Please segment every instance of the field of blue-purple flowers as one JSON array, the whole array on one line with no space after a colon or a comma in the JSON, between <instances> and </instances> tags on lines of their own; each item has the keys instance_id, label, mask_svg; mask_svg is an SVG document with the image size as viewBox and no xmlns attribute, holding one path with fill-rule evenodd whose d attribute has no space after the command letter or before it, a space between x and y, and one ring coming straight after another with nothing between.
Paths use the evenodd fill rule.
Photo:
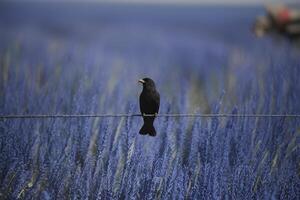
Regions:
<instances>
[{"instance_id":1,"label":"field of blue-purple flowers","mask_svg":"<svg viewBox=\"0 0 300 200\"><path fill-rule=\"evenodd\" d=\"M182 7L110 5L26 4L1 4L0 12L0 114L82 114L105 113L139 113L138 97L142 88L136 81L147 76L153 78L161 95L160 113L177 113L292 114L300 114L300 51L290 43L280 38L269 37L257 39L251 34L251 26L256 14L261 13L262 8L230 7ZM157 137L142 136L138 134L143 120L139 117L109 118L0 119L0 199L295 199L300 199L300 119L291 117L259 118L240 117L206 118L160 117L155 122Z\"/></svg>"}]
</instances>

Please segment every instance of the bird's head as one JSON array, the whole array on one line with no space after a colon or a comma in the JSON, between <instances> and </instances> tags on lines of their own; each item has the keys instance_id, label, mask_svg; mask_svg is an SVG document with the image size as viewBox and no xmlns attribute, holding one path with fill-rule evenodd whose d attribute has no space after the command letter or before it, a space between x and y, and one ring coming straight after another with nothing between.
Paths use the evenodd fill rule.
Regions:
<instances>
[{"instance_id":1,"label":"bird's head","mask_svg":"<svg viewBox=\"0 0 300 200\"><path fill-rule=\"evenodd\" d=\"M143 88L148 89L155 89L156 87L154 81L150 78L142 78L144 79L139 79L141 80L137 81L143 84Z\"/></svg>"}]
</instances>

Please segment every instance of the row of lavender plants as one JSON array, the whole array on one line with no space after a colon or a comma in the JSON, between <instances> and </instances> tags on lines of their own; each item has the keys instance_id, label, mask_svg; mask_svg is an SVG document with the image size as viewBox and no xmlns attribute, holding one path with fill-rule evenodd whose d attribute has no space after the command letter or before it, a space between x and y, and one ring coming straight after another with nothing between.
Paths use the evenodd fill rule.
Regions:
<instances>
[{"instance_id":1,"label":"row of lavender plants","mask_svg":"<svg viewBox=\"0 0 300 200\"><path fill-rule=\"evenodd\" d=\"M298 199L300 194L299 159L300 119L291 117L260 118L250 117L214 117L208 118L160 117L154 122L158 133L156 137L138 135L143 120L138 117L110 117L102 118L0 119L0 199L211 199ZM237 43L231 43L221 38L217 39L204 32L194 33L141 24L125 26L118 25L106 26L92 39L84 40L80 37L58 37L47 34L33 27L3 34L0 39L0 114L54 114L139 113L138 97L141 90L138 79L148 76L154 79L161 94L161 113L213 113L252 114L257 113L300 114L300 75L299 52L287 43L277 44L268 39L256 41L249 35L247 40Z\"/></svg>"}]
</instances>

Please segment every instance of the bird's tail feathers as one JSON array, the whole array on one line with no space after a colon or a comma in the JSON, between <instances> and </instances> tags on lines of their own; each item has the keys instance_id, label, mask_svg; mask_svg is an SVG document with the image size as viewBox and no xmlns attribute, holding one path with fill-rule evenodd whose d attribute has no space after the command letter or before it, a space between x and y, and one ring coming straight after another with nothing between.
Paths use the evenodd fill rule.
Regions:
<instances>
[{"instance_id":1,"label":"bird's tail feathers","mask_svg":"<svg viewBox=\"0 0 300 200\"><path fill-rule=\"evenodd\" d=\"M148 124L144 123L144 124L140 130L139 133L143 135L149 134L151 136L156 136L156 131L153 125L154 124Z\"/></svg>"}]
</instances>

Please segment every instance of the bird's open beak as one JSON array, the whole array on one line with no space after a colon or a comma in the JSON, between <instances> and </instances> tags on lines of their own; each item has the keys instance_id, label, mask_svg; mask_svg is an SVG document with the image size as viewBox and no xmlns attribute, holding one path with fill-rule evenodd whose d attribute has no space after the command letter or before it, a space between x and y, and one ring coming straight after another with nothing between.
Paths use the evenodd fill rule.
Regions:
<instances>
[{"instance_id":1,"label":"bird's open beak","mask_svg":"<svg viewBox=\"0 0 300 200\"><path fill-rule=\"evenodd\" d=\"M146 82L142 79L141 78L138 82L142 83L143 84Z\"/></svg>"}]
</instances>

